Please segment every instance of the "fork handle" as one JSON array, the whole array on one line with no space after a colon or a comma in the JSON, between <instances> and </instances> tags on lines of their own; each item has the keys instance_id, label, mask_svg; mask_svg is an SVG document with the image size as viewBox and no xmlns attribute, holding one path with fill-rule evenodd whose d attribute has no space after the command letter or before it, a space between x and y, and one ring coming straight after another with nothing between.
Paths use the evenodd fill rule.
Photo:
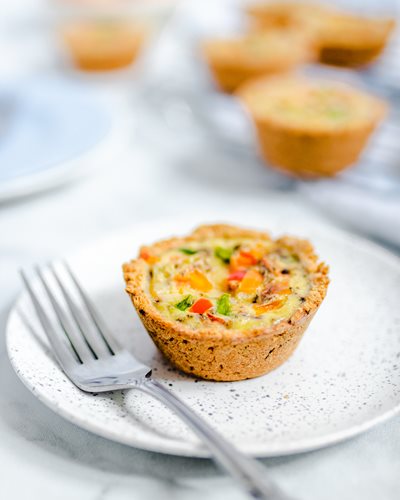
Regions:
<instances>
[{"instance_id":1,"label":"fork handle","mask_svg":"<svg viewBox=\"0 0 400 500\"><path fill-rule=\"evenodd\" d=\"M158 382L150 378L144 380L142 384L136 386L136 388L154 397L163 403L181 418L202 440L206 445L212 454L216 462L227 472L240 483L250 497L260 500L294 500L286 495L266 476L266 470L258 461L245 455L230 443L217 432L180 399Z\"/></svg>"}]
</instances>

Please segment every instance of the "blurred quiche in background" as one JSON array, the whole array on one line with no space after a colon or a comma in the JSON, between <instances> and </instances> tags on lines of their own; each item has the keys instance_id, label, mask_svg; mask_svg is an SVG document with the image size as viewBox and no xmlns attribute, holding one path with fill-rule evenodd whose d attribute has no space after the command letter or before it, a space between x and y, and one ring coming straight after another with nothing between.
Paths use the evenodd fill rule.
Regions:
<instances>
[{"instance_id":1,"label":"blurred quiche in background","mask_svg":"<svg viewBox=\"0 0 400 500\"><path fill-rule=\"evenodd\" d=\"M357 16L348 13L334 12L322 19L319 37L320 55L320 61L329 64L344 66L355 67L370 64L382 53L395 26L394 19L373 18Z\"/></svg>"},{"instance_id":2,"label":"blurred quiche in background","mask_svg":"<svg viewBox=\"0 0 400 500\"><path fill-rule=\"evenodd\" d=\"M267 162L292 175L303 177L333 176L357 161L371 134L385 114L386 104L381 100L342 83L292 75L267 79L260 79L247 83L238 90L237 95L249 112L255 123L262 155Z\"/></svg>"},{"instance_id":3,"label":"blurred quiche in background","mask_svg":"<svg viewBox=\"0 0 400 500\"><path fill-rule=\"evenodd\" d=\"M300 64L306 63L316 59L316 51L310 38L307 34L294 29L284 30L275 30L249 34L228 39L210 39L203 44L203 54L218 85L224 91L231 92L244 82L254 77L279 73L288 71Z\"/></svg>"},{"instance_id":4,"label":"blurred quiche in background","mask_svg":"<svg viewBox=\"0 0 400 500\"><path fill-rule=\"evenodd\" d=\"M116 69L128 66L134 62L138 55L146 38L146 30L135 23L127 22L115 19L94 19L66 23L62 30L64 41L69 50L72 59L79 68L88 71L104 71Z\"/></svg>"},{"instance_id":5,"label":"blurred quiche in background","mask_svg":"<svg viewBox=\"0 0 400 500\"><path fill-rule=\"evenodd\" d=\"M134 63L148 41L162 28L173 13L178 0L49 0L53 7L53 11L58 33L62 39L65 50L73 64L84 71L109 71L126 67Z\"/></svg>"},{"instance_id":6,"label":"blurred quiche in background","mask_svg":"<svg viewBox=\"0 0 400 500\"><path fill-rule=\"evenodd\" d=\"M211 380L230 381L255 377L266 373L280 365L291 355L323 300L329 283L327 266L318 259L309 241L287 236L274 240L267 233L226 225L200 226L188 237L175 237L142 248L138 257L123 266L126 289L141 320L157 346L174 365L186 373Z\"/></svg>"},{"instance_id":7,"label":"blurred quiche in background","mask_svg":"<svg viewBox=\"0 0 400 500\"><path fill-rule=\"evenodd\" d=\"M245 10L251 21L253 28L265 29L265 30L277 28L281 29L294 28L305 30L309 29L311 34L315 29L315 19L323 15L333 9L315 2L275 1L263 1L250 3L246 6Z\"/></svg>"},{"instance_id":8,"label":"blurred quiche in background","mask_svg":"<svg viewBox=\"0 0 400 500\"><path fill-rule=\"evenodd\" d=\"M319 60L324 63L350 67L366 65L374 61L383 51L395 26L395 19L359 15L337 9L323 3L272 1L251 4L247 7L246 11L253 23L253 28L267 30L278 27L282 29L296 27L309 35L313 40L319 51Z\"/></svg>"}]
</instances>

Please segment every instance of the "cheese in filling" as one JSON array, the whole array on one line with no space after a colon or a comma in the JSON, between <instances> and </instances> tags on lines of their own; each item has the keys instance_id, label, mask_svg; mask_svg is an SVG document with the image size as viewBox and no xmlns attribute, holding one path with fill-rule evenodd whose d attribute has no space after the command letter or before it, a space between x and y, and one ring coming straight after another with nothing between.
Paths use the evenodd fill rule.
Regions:
<instances>
[{"instance_id":1,"label":"cheese in filling","mask_svg":"<svg viewBox=\"0 0 400 500\"><path fill-rule=\"evenodd\" d=\"M289 319L301 305L310 290L310 277L298 256L291 250L268 240L217 238L204 241L193 241L182 247L169 249L159 254L143 249L141 256L149 263L148 291L156 307L166 319L180 322L192 328L197 328L219 324L232 329L250 329L270 326L284 319Z\"/></svg>"}]
</instances>

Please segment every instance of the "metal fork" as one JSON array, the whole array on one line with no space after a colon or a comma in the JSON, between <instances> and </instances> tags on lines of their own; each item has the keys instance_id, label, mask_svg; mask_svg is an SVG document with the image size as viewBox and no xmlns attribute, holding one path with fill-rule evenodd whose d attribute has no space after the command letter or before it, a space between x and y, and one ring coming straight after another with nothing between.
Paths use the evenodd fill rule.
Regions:
<instances>
[{"instance_id":1,"label":"metal fork","mask_svg":"<svg viewBox=\"0 0 400 500\"><path fill-rule=\"evenodd\" d=\"M237 480L252 498L267 500L290 500L268 477L266 469L258 462L242 453L227 441L188 406L159 382L151 378L152 368L140 362L114 338L86 293L72 272L68 264L64 262L43 268L35 267L36 282L29 280L25 271L20 271L23 281L45 333L64 372L77 387L86 392L94 393L127 389L136 389L154 397L163 403L179 416L203 441L211 453L216 463ZM37 292L39 285L42 293Z\"/></svg>"}]
</instances>

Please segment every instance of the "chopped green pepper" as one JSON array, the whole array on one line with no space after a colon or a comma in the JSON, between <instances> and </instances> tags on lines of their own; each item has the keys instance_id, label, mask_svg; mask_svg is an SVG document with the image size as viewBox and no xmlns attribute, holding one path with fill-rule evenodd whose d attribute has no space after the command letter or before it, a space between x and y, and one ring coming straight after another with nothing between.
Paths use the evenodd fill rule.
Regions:
<instances>
[{"instance_id":1,"label":"chopped green pepper","mask_svg":"<svg viewBox=\"0 0 400 500\"><path fill-rule=\"evenodd\" d=\"M215 256L219 258L225 263L229 264L231 257L233 253L233 249L224 248L219 246L215 248Z\"/></svg>"},{"instance_id":2,"label":"chopped green pepper","mask_svg":"<svg viewBox=\"0 0 400 500\"><path fill-rule=\"evenodd\" d=\"M199 251L188 248L180 248L179 250L183 253L187 255L192 255L197 253Z\"/></svg>"},{"instance_id":3,"label":"chopped green pepper","mask_svg":"<svg viewBox=\"0 0 400 500\"><path fill-rule=\"evenodd\" d=\"M175 305L175 307L182 311L186 311L189 307L193 305L194 300L192 296L190 295L188 295L181 301Z\"/></svg>"},{"instance_id":4,"label":"chopped green pepper","mask_svg":"<svg viewBox=\"0 0 400 500\"><path fill-rule=\"evenodd\" d=\"M229 315L231 311L230 296L231 295L224 293L226 294L221 295L217 302L217 313L224 315Z\"/></svg>"}]
</instances>

